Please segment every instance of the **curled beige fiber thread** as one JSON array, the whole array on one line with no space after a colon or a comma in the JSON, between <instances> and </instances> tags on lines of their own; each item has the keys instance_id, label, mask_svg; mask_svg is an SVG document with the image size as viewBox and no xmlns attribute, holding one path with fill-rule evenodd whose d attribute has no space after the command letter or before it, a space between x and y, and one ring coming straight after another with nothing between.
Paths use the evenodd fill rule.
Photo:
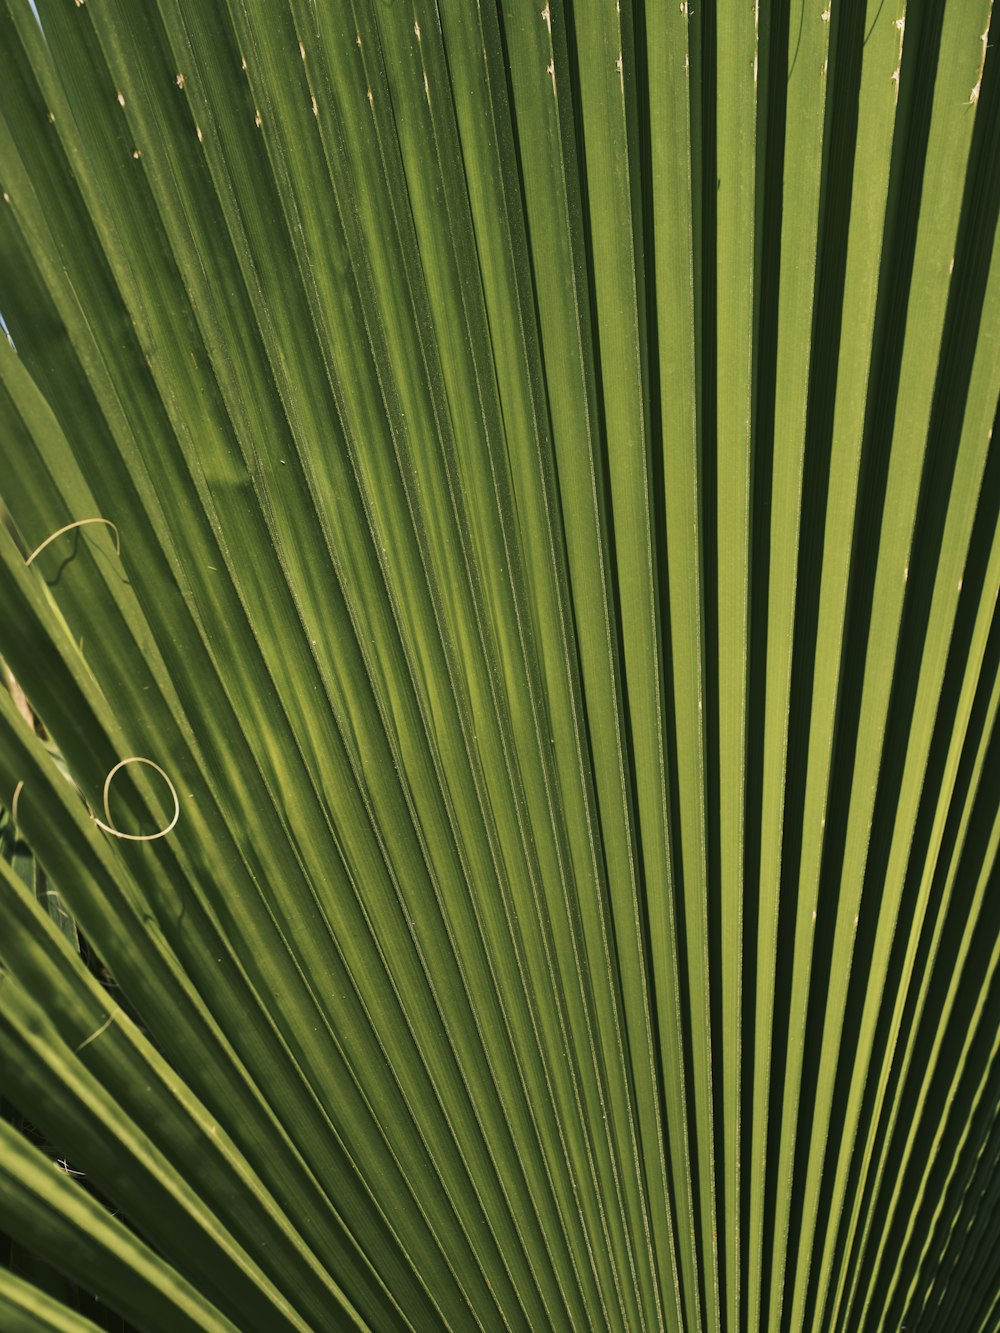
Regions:
<instances>
[{"instance_id":1,"label":"curled beige fiber thread","mask_svg":"<svg viewBox=\"0 0 1000 1333\"><path fill-rule=\"evenodd\" d=\"M133 756L121 760L110 770L105 780L103 792L103 803L106 822L92 815L95 824L107 834L121 839L140 842L153 840L166 836L177 824L180 811L179 795L175 786L166 772L152 760L141 756ZM120 831L112 825L109 807L109 795L111 782L119 770L132 763L143 763L155 770L169 786L174 801L174 814L166 827L152 834L131 834Z\"/></svg>"},{"instance_id":2,"label":"curled beige fiber thread","mask_svg":"<svg viewBox=\"0 0 1000 1333\"><path fill-rule=\"evenodd\" d=\"M27 558L25 564L29 567L36 558L49 544L68 531L90 524L102 524L108 526L114 531L116 544L116 552L120 557L121 551L120 535L116 524L110 520L102 517L95 517L74 521L57 530L44 540Z\"/></svg>"}]
</instances>

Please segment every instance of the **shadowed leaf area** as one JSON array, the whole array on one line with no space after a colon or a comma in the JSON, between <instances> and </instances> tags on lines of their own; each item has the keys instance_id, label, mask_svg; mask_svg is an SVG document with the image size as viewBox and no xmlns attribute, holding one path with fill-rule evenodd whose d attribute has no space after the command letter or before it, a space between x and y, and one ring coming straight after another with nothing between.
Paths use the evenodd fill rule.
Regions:
<instances>
[{"instance_id":1,"label":"shadowed leaf area","mask_svg":"<svg viewBox=\"0 0 1000 1333\"><path fill-rule=\"evenodd\" d=\"M992 439L1000 390L1000 39L990 0L662 0L37 0L0 0L0 400L0 1330L455 1333L996 1333L1000 1326L1000 726L1000 453Z\"/></svg>"}]
</instances>

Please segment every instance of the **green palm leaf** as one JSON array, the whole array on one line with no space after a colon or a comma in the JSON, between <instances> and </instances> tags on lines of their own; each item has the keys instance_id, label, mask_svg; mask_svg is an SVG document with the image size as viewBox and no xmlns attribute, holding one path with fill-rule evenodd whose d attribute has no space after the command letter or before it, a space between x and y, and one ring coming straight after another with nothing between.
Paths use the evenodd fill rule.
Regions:
<instances>
[{"instance_id":1,"label":"green palm leaf","mask_svg":"<svg viewBox=\"0 0 1000 1333\"><path fill-rule=\"evenodd\" d=\"M20 693L0 692L0 789L12 848L0 863L0 1078L13 1123L0 1123L0 1225L13 1241L0 1292L4 1328L276 1329L987 1330L997 1327L998 977L996 914L1000 460L991 438L1000 386L1000 106L989 0L699 6L278 0L40 0L5 0L0 115L0 304L13 344L0 344L0 652ZM55 1171L21 1126L32 1125L75 1174Z\"/></svg>"}]
</instances>

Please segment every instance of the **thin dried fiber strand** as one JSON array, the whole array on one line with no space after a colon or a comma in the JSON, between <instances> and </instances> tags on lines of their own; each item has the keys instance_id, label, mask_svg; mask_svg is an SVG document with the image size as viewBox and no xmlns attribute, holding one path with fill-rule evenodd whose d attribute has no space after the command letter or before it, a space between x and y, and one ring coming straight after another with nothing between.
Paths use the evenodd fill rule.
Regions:
<instances>
[{"instance_id":1,"label":"thin dried fiber strand","mask_svg":"<svg viewBox=\"0 0 1000 1333\"><path fill-rule=\"evenodd\" d=\"M84 1048L99 1038L108 1028L115 1019L118 1011L112 1010L98 1027L75 1048L75 1054L79 1054Z\"/></svg>"},{"instance_id":2,"label":"thin dried fiber strand","mask_svg":"<svg viewBox=\"0 0 1000 1333\"><path fill-rule=\"evenodd\" d=\"M25 781L20 780L15 787L10 807L11 819L12 824L16 829L17 821L17 814L19 797Z\"/></svg>"},{"instance_id":3,"label":"thin dried fiber strand","mask_svg":"<svg viewBox=\"0 0 1000 1333\"><path fill-rule=\"evenodd\" d=\"M105 780L103 792L103 805L106 822L92 815L94 823L103 831L110 835L121 839L140 842L155 840L165 836L172 831L179 819L180 805L177 789L164 769L150 759L140 756L133 756L121 760L110 770ZM116 829L111 822L109 806L109 795L111 782L119 770L132 763L143 763L155 770L164 780L170 789L174 804L174 813L169 823L163 829L151 834L129 834Z\"/></svg>"},{"instance_id":4,"label":"thin dried fiber strand","mask_svg":"<svg viewBox=\"0 0 1000 1333\"><path fill-rule=\"evenodd\" d=\"M25 565L29 567L39 554L52 542L67 532L80 527L93 524L102 524L108 526L115 532L116 552L120 558L121 550L120 535L117 525L110 520L103 517L94 517L74 521L62 527L48 536L26 559Z\"/></svg>"}]
</instances>

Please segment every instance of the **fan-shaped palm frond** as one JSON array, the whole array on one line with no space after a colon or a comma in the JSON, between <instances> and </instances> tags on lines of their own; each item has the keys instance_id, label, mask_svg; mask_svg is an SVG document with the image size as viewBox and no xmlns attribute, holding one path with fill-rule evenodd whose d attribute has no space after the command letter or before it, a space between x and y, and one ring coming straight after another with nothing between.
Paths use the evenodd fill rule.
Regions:
<instances>
[{"instance_id":1,"label":"fan-shaped palm frond","mask_svg":"<svg viewBox=\"0 0 1000 1333\"><path fill-rule=\"evenodd\" d=\"M666 3L636 0L38 0L4 0L0 102L0 303L14 346L0 339L1 653L31 708L0 691L0 794L24 864L0 863L0 1069L13 1123L0 1125L0 1224L13 1242L0 1282L2 1328L469 1330L992 1330L1000 1326L1000 981L997 922L1000 458L991 437L1000 383L1000 90L989 0ZM36 863L65 915L58 920L32 889Z\"/></svg>"}]
</instances>

